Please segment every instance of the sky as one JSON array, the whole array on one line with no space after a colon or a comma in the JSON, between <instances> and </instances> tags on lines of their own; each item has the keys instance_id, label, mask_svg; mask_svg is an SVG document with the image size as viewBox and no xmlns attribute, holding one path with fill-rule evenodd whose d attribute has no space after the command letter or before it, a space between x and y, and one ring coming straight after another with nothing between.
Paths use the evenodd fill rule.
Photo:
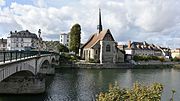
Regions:
<instances>
[{"instance_id":1,"label":"sky","mask_svg":"<svg viewBox=\"0 0 180 101\"><path fill-rule=\"evenodd\" d=\"M59 40L60 33L68 33L73 25L77 23L81 24L81 42L84 43L88 40L91 35L97 32L98 18L98 11L101 7L103 29L110 29L111 32L116 41L120 44L127 44L128 40L135 41L145 41L151 44L159 45L165 47L176 48L180 48L180 0L0 0L0 38L5 38L9 35L10 31L14 31L29 30L30 32L37 33L40 28L42 31L42 36L44 40Z\"/></svg>"}]
</instances>

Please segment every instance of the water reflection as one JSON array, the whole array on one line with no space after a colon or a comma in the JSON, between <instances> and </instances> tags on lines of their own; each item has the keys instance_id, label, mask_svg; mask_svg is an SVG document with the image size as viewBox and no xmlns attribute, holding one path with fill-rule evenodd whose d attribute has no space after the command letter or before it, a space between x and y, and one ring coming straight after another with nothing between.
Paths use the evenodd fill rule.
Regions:
<instances>
[{"instance_id":1,"label":"water reflection","mask_svg":"<svg viewBox=\"0 0 180 101\"><path fill-rule=\"evenodd\" d=\"M180 88L180 70L176 69L65 69L61 70L57 70L55 76L48 76L46 80L47 80L47 88L46 93L38 95L22 95L24 96L18 95L0 95L0 101L90 101L95 100L95 96L98 92L103 91L107 91L109 83L114 83L116 80L120 86L123 87L131 87L133 83L137 81L142 83L149 84L155 82L159 82L165 85L162 101L168 101L167 97L171 98L170 97L171 93L171 89L175 89L176 90L175 101L178 101L180 98L180 91L178 91Z\"/></svg>"}]
</instances>

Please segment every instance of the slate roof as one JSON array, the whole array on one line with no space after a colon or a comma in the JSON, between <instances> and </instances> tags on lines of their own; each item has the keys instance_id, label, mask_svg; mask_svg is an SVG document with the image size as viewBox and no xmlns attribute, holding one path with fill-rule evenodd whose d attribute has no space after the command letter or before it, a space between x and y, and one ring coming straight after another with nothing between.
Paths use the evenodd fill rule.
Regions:
<instances>
[{"instance_id":1,"label":"slate roof","mask_svg":"<svg viewBox=\"0 0 180 101\"><path fill-rule=\"evenodd\" d=\"M132 42L131 45L131 49L138 49L151 50L159 50L159 48L153 44L149 44L146 42Z\"/></svg>"},{"instance_id":2,"label":"slate roof","mask_svg":"<svg viewBox=\"0 0 180 101\"><path fill-rule=\"evenodd\" d=\"M10 32L10 36L7 38L33 38L38 39L37 35L34 33L32 33L27 30L26 31L22 31L16 32L17 31L13 32Z\"/></svg>"}]
</instances>

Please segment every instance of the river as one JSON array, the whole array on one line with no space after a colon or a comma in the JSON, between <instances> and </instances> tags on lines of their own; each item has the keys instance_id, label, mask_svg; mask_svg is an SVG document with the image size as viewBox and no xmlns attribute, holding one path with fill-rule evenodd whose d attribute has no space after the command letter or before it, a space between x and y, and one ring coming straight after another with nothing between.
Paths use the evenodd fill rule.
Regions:
<instances>
[{"instance_id":1,"label":"river","mask_svg":"<svg viewBox=\"0 0 180 101\"><path fill-rule=\"evenodd\" d=\"M0 101L91 101L95 100L95 95L99 92L108 90L108 87L109 83L113 83L116 81L120 86L121 87L131 87L133 83L137 81L141 83L148 84L155 82L163 83L164 87L164 91L162 97L162 101L168 101L171 95L171 90L174 89L176 90L175 99L175 101L179 101L180 99L180 69L57 69L56 72L55 76L47 76L46 79L47 83L47 88L45 93L44 94L34 95L0 95Z\"/></svg>"}]
</instances>

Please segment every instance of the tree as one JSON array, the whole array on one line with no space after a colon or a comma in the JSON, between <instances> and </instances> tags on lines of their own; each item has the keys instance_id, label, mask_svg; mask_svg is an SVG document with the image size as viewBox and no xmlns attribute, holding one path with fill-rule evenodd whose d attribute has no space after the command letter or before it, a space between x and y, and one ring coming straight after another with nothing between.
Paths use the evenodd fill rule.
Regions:
<instances>
[{"instance_id":1,"label":"tree","mask_svg":"<svg viewBox=\"0 0 180 101\"><path fill-rule=\"evenodd\" d=\"M80 46L81 34L81 26L78 24L76 24L72 26L70 33L70 42L69 47L70 51L72 51L76 53L77 54L78 54Z\"/></svg>"},{"instance_id":2,"label":"tree","mask_svg":"<svg viewBox=\"0 0 180 101\"><path fill-rule=\"evenodd\" d=\"M69 50L65 45L61 44L59 44L58 47L57 47L59 52L69 52Z\"/></svg>"},{"instance_id":3,"label":"tree","mask_svg":"<svg viewBox=\"0 0 180 101\"><path fill-rule=\"evenodd\" d=\"M108 91L103 93L104 92L100 92L97 97L96 100L97 101L161 101L161 98L163 90L163 85L159 83L154 83L150 85L143 85L139 83L134 83L133 87L131 89L121 88L117 85L117 84L116 82L115 85L111 85L110 84L109 89ZM173 99L175 91L173 91L173 94L171 99Z\"/></svg>"}]
</instances>

